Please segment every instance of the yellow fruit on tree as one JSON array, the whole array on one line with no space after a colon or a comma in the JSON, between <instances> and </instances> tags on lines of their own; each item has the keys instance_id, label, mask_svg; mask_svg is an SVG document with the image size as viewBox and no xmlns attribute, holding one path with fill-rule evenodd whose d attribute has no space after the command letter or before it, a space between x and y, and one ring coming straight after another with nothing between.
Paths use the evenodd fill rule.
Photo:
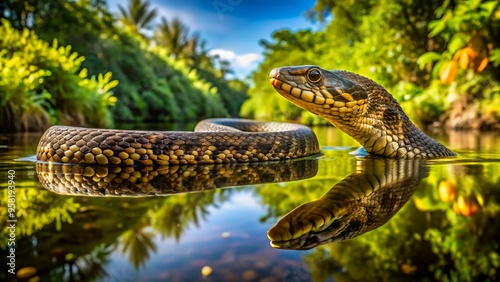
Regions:
<instances>
[{"instance_id":1,"label":"yellow fruit on tree","mask_svg":"<svg viewBox=\"0 0 500 282\"><path fill-rule=\"evenodd\" d=\"M454 81L456 74L457 74L458 66L456 61L451 60L451 61L446 62L441 68L440 73L440 79L443 84L448 84Z\"/></svg>"}]
</instances>

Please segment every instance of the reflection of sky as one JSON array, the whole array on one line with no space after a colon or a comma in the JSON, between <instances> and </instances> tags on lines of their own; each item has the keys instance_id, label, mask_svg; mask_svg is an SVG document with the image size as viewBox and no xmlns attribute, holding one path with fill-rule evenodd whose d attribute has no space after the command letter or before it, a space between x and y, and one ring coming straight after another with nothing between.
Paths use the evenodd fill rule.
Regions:
<instances>
[{"instance_id":1,"label":"reflection of sky","mask_svg":"<svg viewBox=\"0 0 500 282\"><path fill-rule=\"evenodd\" d=\"M110 278L122 281L170 281L198 281L202 278L201 269L205 266L210 266L213 270L210 281L227 280L230 275L236 275L239 279L245 271L258 271L261 276L271 276L273 267L287 259L296 261L309 252L293 252L274 249L270 246L266 233L269 228L275 223L271 221L262 224L258 219L267 214L266 207L258 203L253 191L255 187L246 188L234 188L229 200L217 207L209 206L206 220L201 219L197 228L193 223L187 228L177 243L174 238L162 238L159 234L154 241L157 246L157 254L151 253L150 258L142 268L136 273L132 265L127 262L128 258L121 255L119 247L111 257L112 261L109 267ZM292 273L302 267L298 263L296 267L291 265L287 273ZM229 232L230 236L226 239L221 235L225 232Z\"/></svg>"},{"instance_id":2,"label":"reflection of sky","mask_svg":"<svg viewBox=\"0 0 500 282\"><path fill-rule=\"evenodd\" d=\"M294 30L312 27L312 23L304 17L304 12L312 7L316 1L310 0L303 1L297 0L288 1L282 0L269 1L259 0L250 1L246 0L185 0L181 1L151 0L152 6L157 7L159 16L163 16L168 20L178 16L194 32L198 32L207 42L207 47L215 53L226 59L230 60L237 76L243 77L256 67L261 58L262 49L257 42L261 39L269 39L271 34L274 30L286 28ZM117 3L123 3L122 6L126 6L125 1L109 0L109 5L113 12L117 10Z\"/></svg>"}]
</instances>

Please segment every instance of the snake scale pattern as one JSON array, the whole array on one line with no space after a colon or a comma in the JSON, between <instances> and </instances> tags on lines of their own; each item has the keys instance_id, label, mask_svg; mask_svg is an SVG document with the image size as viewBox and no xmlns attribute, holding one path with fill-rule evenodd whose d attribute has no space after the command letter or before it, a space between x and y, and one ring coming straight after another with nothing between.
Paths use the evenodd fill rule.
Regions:
<instances>
[{"instance_id":1,"label":"snake scale pattern","mask_svg":"<svg viewBox=\"0 0 500 282\"><path fill-rule=\"evenodd\" d=\"M283 164L269 163L254 163L277 160L289 160L319 154L319 146L316 136L308 127L289 123L267 122L239 119L210 119L199 122L194 132L134 131L55 126L47 130L40 140L37 150L37 171L39 179L46 188L60 194L104 196L137 196L166 195L255 183L296 180L314 176L317 171L317 160L300 160ZM274 248L307 249L330 242L352 238L384 224L409 200L424 173L419 159L456 156L456 154L422 132L410 121L394 98L381 86L368 78L344 71L328 71L315 66L278 67L270 72L270 84L283 96L298 106L320 116L357 140L371 156L359 160L358 170L337 184L320 199L301 205L283 217L267 234ZM203 166L190 166L190 164L206 164Z\"/></svg>"},{"instance_id":2,"label":"snake scale pattern","mask_svg":"<svg viewBox=\"0 0 500 282\"><path fill-rule=\"evenodd\" d=\"M288 213L273 226L268 232L268 236L274 248L304 250L332 242L345 240L353 238L379 227L384 224L396 214L408 201L416 190L421 179L427 175L427 168L423 166L421 160L410 160L382 158L365 158L357 161L356 171L335 185L324 195L318 199L301 205Z\"/></svg>"},{"instance_id":3,"label":"snake scale pattern","mask_svg":"<svg viewBox=\"0 0 500 282\"><path fill-rule=\"evenodd\" d=\"M36 169L39 180L46 189L55 193L65 195L121 197L167 196L174 194L206 191L230 186L253 185L262 183L294 181L314 177L318 170L318 160L313 158L304 158L297 160L292 160L288 162L259 162L192 165L146 166L141 168L130 166L108 166L96 165L37 162Z\"/></svg>"},{"instance_id":4,"label":"snake scale pattern","mask_svg":"<svg viewBox=\"0 0 500 282\"><path fill-rule=\"evenodd\" d=\"M432 158L457 156L453 152L418 129L409 119L397 102L387 90L375 82L365 77L349 72L336 70L328 71L316 66L297 66L295 67L284 67L273 69L270 74L271 83L279 93L298 106L320 116L357 140L370 154L385 157L405 159Z\"/></svg>"},{"instance_id":5,"label":"snake scale pattern","mask_svg":"<svg viewBox=\"0 0 500 282\"><path fill-rule=\"evenodd\" d=\"M40 140L37 151L37 159L41 161L62 163L135 166L133 165L156 166L191 164L212 164L242 162L269 161L284 159L293 159L320 153L318 142L314 132L306 126L288 123L268 122L262 122L240 119L209 119L200 122L196 127L194 132L157 132L98 129L62 126L54 126L48 129Z\"/></svg>"},{"instance_id":6,"label":"snake scale pattern","mask_svg":"<svg viewBox=\"0 0 500 282\"><path fill-rule=\"evenodd\" d=\"M212 119L200 122L193 132L159 132L133 131L56 126L49 128L42 137L37 148L37 159L41 161L62 163L112 165L155 165L204 164L279 160L299 158L320 153L316 135L308 128L297 124L270 122L261 122L239 119ZM394 98L381 86L369 79L356 74L343 71L327 71L315 66L298 66L273 69L270 74L270 82L279 93L300 107L319 115L360 142L370 154L393 158L415 159L455 156L453 152L423 133L410 121Z\"/></svg>"}]
</instances>

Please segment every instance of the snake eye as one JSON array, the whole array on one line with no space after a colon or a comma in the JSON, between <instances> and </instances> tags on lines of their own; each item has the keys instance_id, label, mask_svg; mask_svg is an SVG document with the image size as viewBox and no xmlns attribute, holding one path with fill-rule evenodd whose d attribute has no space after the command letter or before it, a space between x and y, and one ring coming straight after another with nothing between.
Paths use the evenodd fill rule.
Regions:
<instances>
[{"instance_id":1,"label":"snake eye","mask_svg":"<svg viewBox=\"0 0 500 282\"><path fill-rule=\"evenodd\" d=\"M312 69L308 71L310 72L307 73L307 77L309 81L313 83L317 83L321 78L321 74L319 70L315 68Z\"/></svg>"}]
</instances>

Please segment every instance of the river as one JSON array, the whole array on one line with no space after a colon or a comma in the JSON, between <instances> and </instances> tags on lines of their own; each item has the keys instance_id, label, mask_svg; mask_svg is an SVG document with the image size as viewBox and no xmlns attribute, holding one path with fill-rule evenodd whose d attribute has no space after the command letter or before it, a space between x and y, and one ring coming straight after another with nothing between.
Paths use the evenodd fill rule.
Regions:
<instances>
[{"instance_id":1,"label":"river","mask_svg":"<svg viewBox=\"0 0 500 282\"><path fill-rule=\"evenodd\" d=\"M1 263L9 269L14 267L20 281L61 281L369 281L434 280L453 281L495 280L500 274L500 132L449 132L445 134L428 133L458 153L457 158L415 163L365 160L350 153L359 145L351 138L333 127L316 127L315 131L322 147L323 156L291 163L248 166L215 166L208 168L171 168L154 174L184 175L185 181L173 188L158 188L154 185L140 192L155 190L156 196L145 196L134 191L116 191L116 195L100 196L101 190L92 195L83 193L72 195L59 194L66 188L45 189L39 181L33 157L40 134L11 134L0 137L0 213L2 218ZM270 243L267 232L284 216L299 206L311 202L288 216L291 223L283 225L288 219L280 221L272 235L289 227L294 234L308 223L297 223L299 217L310 219L318 206L331 212L318 212L321 222L329 214L334 215L335 223L305 239ZM349 194L353 198L341 203L335 195L341 189L361 191ZM0 281L16 277L2 270ZM212 178L196 178L204 173ZM255 183L257 177L259 182L278 181L274 183ZM373 184L362 184L366 178ZM381 187L372 186L376 181ZM366 216L362 221L360 213Z\"/></svg>"}]
</instances>

